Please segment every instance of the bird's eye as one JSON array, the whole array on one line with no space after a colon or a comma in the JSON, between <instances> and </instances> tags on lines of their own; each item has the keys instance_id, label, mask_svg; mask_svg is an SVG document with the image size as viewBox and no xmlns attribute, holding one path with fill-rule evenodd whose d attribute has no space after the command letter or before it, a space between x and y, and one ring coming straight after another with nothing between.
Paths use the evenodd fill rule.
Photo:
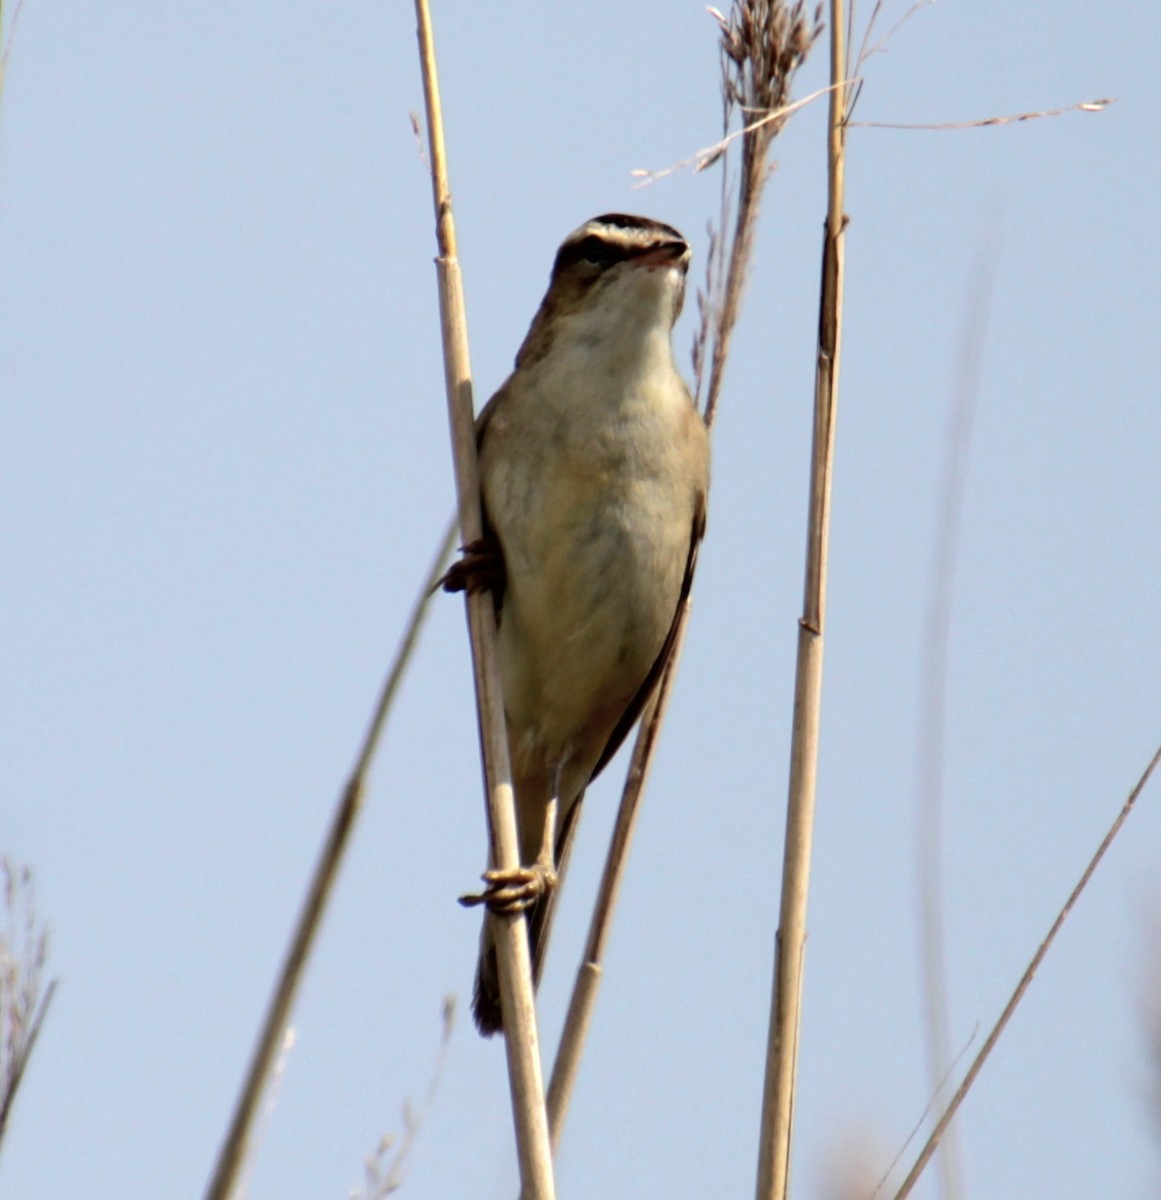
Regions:
<instances>
[{"instance_id":1,"label":"bird's eye","mask_svg":"<svg viewBox=\"0 0 1161 1200\"><path fill-rule=\"evenodd\" d=\"M588 263L601 267L608 266L624 257L624 253L620 248L597 236L588 236L581 241L577 247L578 258Z\"/></svg>"}]
</instances>

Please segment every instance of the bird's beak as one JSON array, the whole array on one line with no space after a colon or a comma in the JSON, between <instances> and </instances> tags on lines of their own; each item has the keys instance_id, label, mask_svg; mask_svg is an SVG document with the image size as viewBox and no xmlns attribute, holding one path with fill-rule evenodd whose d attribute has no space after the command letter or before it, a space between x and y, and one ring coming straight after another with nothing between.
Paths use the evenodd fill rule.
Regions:
<instances>
[{"instance_id":1,"label":"bird's beak","mask_svg":"<svg viewBox=\"0 0 1161 1200\"><path fill-rule=\"evenodd\" d=\"M676 241L666 241L636 257L635 262L641 265L649 267L676 266L683 271L688 267L690 256L689 248L684 242Z\"/></svg>"}]
</instances>

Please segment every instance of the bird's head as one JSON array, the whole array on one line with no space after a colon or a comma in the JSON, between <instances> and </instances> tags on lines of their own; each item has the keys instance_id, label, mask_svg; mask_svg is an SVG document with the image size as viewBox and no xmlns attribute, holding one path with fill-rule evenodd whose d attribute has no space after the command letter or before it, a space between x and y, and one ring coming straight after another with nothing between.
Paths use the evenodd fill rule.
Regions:
<instances>
[{"instance_id":1,"label":"bird's head","mask_svg":"<svg viewBox=\"0 0 1161 1200\"><path fill-rule=\"evenodd\" d=\"M539 358L562 336L598 345L612 339L630 339L660 332L667 337L681 310L691 249L675 228L643 216L613 213L592 218L569 235L560 246L554 262L549 287L516 362L518 366Z\"/></svg>"}]
</instances>

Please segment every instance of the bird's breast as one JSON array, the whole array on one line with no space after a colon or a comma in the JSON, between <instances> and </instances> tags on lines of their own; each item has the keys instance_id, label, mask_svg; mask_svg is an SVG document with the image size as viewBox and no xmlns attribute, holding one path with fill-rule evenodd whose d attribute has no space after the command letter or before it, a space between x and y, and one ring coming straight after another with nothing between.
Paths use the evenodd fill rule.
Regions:
<instances>
[{"instance_id":1,"label":"bird's breast","mask_svg":"<svg viewBox=\"0 0 1161 1200\"><path fill-rule=\"evenodd\" d=\"M679 379L665 374L656 386L646 381L613 397L600 393L599 379L575 391L568 405L557 390L531 396L511 396L506 413L498 409L484 444L485 503L506 557L507 585L499 637L509 722L551 746L567 745L582 729L616 720L640 685L661 648L675 613L687 559L701 464L691 440L691 417L700 424Z\"/></svg>"}]
</instances>

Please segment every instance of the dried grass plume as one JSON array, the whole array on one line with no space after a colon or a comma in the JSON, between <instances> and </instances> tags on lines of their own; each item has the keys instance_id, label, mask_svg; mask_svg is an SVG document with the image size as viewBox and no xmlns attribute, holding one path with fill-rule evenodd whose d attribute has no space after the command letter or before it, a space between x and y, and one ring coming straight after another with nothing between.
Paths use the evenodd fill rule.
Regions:
<instances>
[{"instance_id":1,"label":"dried grass plume","mask_svg":"<svg viewBox=\"0 0 1161 1200\"><path fill-rule=\"evenodd\" d=\"M0 934L0 1146L12 1106L56 986L55 980L42 993L41 986L48 955L48 928L38 919L31 870L6 858L0 859L0 901L4 922Z\"/></svg>"}]
</instances>

